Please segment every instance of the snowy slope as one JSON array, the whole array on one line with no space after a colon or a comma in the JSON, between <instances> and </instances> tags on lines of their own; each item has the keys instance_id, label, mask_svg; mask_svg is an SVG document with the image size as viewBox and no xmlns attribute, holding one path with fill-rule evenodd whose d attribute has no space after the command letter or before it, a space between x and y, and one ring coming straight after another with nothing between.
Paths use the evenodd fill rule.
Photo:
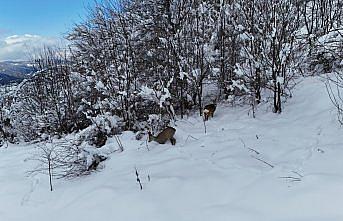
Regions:
<instances>
[{"instance_id":1,"label":"snowy slope","mask_svg":"<svg viewBox=\"0 0 343 221\"><path fill-rule=\"evenodd\" d=\"M8 84L12 82L19 82L26 78L28 78L34 71L35 70L32 65L27 62L19 62L9 61L3 62L5 61L0 62L0 85L4 85Z\"/></svg>"},{"instance_id":2,"label":"snowy slope","mask_svg":"<svg viewBox=\"0 0 343 221\"><path fill-rule=\"evenodd\" d=\"M136 141L131 133L125 133L120 136L126 151L112 154L110 160L104 162L104 167L101 171L88 176L72 180L55 180L55 192L49 192L48 179L45 175L27 176L26 171L32 168L35 162L25 160L36 150L29 146L12 147L0 150L0 221L31 221L108 220L132 221L139 220L162 221L224 220L247 221L339 221L343 220L343 163L342 159L343 151L342 130L336 120L336 113L327 96L323 82L318 78L306 78L299 84L294 93L294 97L288 101L281 116L269 112L267 105L260 108L255 119L248 116L248 107L230 107L223 104L218 107L214 118L207 122L207 134L205 135L201 118L196 116L177 121L176 146L149 143L149 152L142 141ZM136 182L135 167L137 168L143 185L142 192ZM111 140L105 148L112 149L116 148L115 140Z\"/></svg>"}]
</instances>

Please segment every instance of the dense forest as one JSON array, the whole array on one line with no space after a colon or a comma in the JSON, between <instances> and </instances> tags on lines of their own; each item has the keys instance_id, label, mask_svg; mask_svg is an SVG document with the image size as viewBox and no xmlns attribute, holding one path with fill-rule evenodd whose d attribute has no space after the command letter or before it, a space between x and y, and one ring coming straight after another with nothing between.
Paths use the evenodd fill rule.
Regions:
<instances>
[{"instance_id":1,"label":"dense forest","mask_svg":"<svg viewBox=\"0 0 343 221\"><path fill-rule=\"evenodd\" d=\"M257 109L261 103L269 103L271 112L282 114L285 101L292 97L292 90L300 77L329 73L334 73L337 78L329 80L328 87L329 95L340 112L342 100L331 92L333 87L340 89L343 63L343 1L339 0L143 0L112 1L99 1L94 8L90 8L88 16L82 23L76 24L66 37L70 45L64 48L46 48L33 58L37 71L32 77L13 87L6 87L1 93L0 133L2 144L20 142L42 141L55 137L61 138L68 134L76 134L72 145L84 143L100 147L105 144L107 137L114 136L126 130L136 131L138 139L141 132L158 131L168 125L174 125L176 120L195 113L201 115L204 106L211 103L227 102L233 105L249 105L251 117L255 117Z\"/></svg>"}]
</instances>

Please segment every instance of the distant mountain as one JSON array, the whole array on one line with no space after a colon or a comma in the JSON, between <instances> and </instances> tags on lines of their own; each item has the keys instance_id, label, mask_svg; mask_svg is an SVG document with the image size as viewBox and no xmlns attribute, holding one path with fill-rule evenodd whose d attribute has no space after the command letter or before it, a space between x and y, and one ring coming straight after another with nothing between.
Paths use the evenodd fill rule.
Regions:
<instances>
[{"instance_id":1,"label":"distant mountain","mask_svg":"<svg viewBox=\"0 0 343 221\"><path fill-rule=\"evenodd\" d=\"M26 78L28 78L34 71L35 70L32 65L28 62L22 62L6 61L4 62L0 62L0 85L2 85L14 82L19 82Z\"/></svg>"}]
</instances>

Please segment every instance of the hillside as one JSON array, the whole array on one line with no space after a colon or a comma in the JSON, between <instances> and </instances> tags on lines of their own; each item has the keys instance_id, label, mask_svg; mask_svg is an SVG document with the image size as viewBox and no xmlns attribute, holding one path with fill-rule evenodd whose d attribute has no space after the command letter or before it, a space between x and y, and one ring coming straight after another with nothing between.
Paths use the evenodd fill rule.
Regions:
<instances>
[{"instance_id":1,"label":"hillside","mask_svg":"<svg viewBox=\"0 0 343 221\"><path fill-rule=\"evenodd\" d=\"M0 85L8 84L9 83L14 82L18 82L25 78L27 78L34 70L34 68L26 62L20 62L8 61L6 62L0 62Z\"/></svg>"},{"instance_id":2,"label":"hillside","mask_svg":"<svg viewBox=\"0 0 343 221\"><path fill-rule=\"evenodd\" d=\"M249 107L232 107L228 104L220 104L214 117L207 124L207 134L205 134L202 119L196 115L176 122L176 146L149 143L149 151L143 141L136 141L132 132L125 132L120 137L125 149L123 153L112 153L109 159L102 164L103 168L97 173L71 180L54 180L54 192L49 191L48 177L40 174L28 176L27 171L35 167L36 162L27 160L37 149L32 145L11 146L0 149L0 197L0 215L2 220L68 221L75 220L144 220L161 221L226 220L249 221L253 220L274 221L284 220L339 221L343 220L343 212L340 208L343 203L343 162L341 158L343 151L341 137L342 130L337 122L335 109L330 102L323 83L319 77L303 78L294 92L294 97L285 104L284 111L281 115L270 113L270 105L263 105L259 108L255 120L248 115ZM116 140L112 139L98 151L107 152L117 149ZM137 168L143 187L142 192L136 180L135 168Z\"/></svg>"}]
</instances>

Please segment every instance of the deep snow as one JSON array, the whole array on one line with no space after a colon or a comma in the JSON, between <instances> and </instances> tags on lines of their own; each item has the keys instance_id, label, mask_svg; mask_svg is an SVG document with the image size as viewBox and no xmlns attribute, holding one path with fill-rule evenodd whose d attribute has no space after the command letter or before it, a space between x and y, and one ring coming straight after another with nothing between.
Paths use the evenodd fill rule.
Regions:
<instances>
[{"instance_id":1,"label":"deep snow","mask_svg":"<svg viewBox=\"0 0 343 221\"><path fill-rule=\"evenodd\" d=\"M71 180L54 180L54 192L49 192L48 177L40 174L28 176L26 172L34 167L35 162L26 160L36 151L34 146L11 146L6 149L0 149L0 221L36 221L107 220L134 221L138 220L161 221L225 220L244 221L343 221L343 151L342 130L336 119L336 112L327 95L324 83L317 77L303 78L294 92L294 97L287 102L281 115L271 113L268 105L262 105L258 111L255 119L248 115L249 107L232 107L228 104L218 105L214 118L207 122L207 132L205 136L202 118L195 116L177 122L176 145L149 143L149 152L143 141L136 141L133 134L128 132L120 136L125 149L123 153L113 153L110 159L102 163L105 168L91 175ZM144 186L142 192L136 180L135 167ZM118 147L113 139L103 148L114 149Z\"/></svg>"}]
</instances>

